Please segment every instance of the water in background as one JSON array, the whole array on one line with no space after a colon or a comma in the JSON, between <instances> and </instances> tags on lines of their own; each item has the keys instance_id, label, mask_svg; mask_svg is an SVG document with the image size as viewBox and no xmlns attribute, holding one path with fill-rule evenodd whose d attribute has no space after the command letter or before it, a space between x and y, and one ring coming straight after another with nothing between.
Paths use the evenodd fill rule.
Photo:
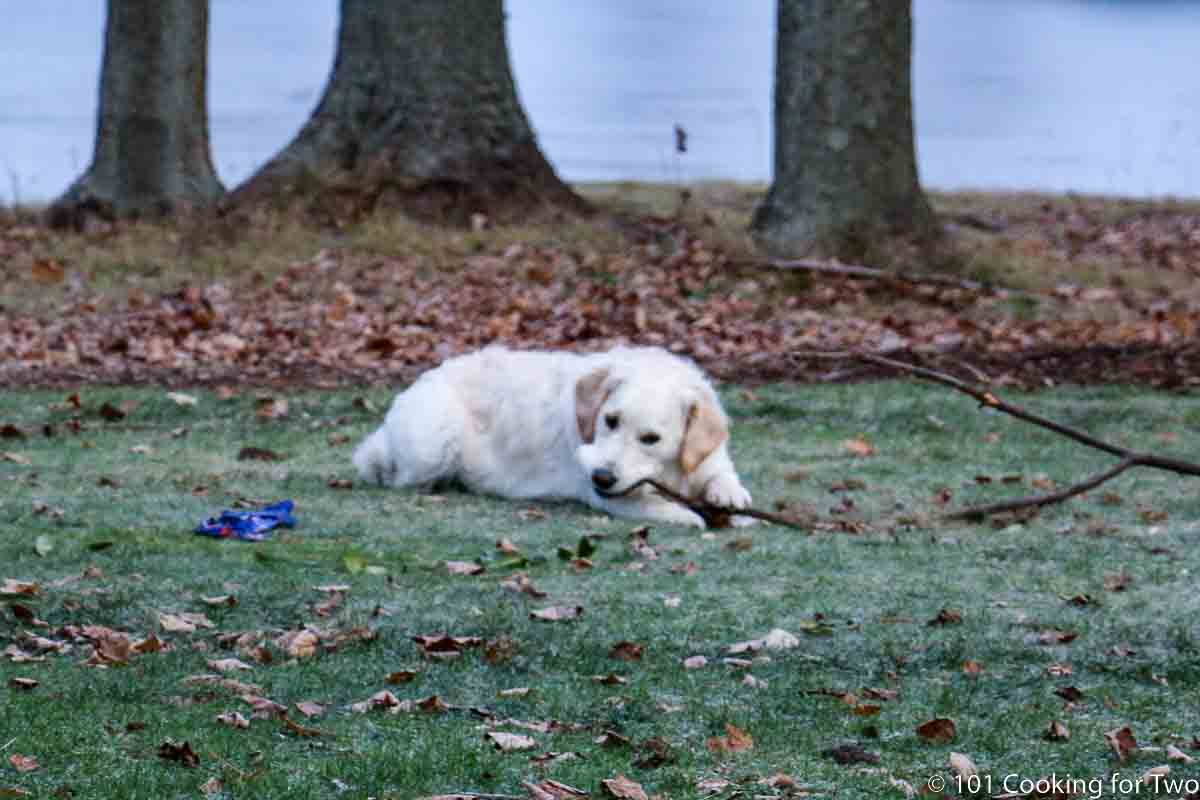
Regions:
<instances>
[{"instance_id":1,"label":"water in background","mask_svg":"<svg viewBox=\"0 0 1200 800\"><path fill-rule=\"evenodd\" d=\"M1140 195L1200 196L1200 4L1183 0L915 0L914 97L921 178L931 188L1026 188ZM774 0L703 4L690 0L610 0L591 4L544 0L507 0L511 49L519 90L544 149L560 173L569 180L730 178L768 181L771 168L771 100ZM102 0L0 1L0 203L45 201L64 189L91 159L103 25ZM226 184L234 186L290 140L316 104L329 72L336 33L337 0L213 0L210 42L210 117L215 165ZM673 151L673 124L687 128L690 152L679 158Z\"/></svg>"}]
</instances>

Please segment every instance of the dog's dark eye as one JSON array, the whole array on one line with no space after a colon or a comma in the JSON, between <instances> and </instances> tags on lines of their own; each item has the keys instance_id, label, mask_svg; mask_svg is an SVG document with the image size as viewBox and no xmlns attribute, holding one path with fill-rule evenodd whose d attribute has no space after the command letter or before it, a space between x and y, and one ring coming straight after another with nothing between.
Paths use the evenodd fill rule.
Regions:
<instances>
[{"instance_id":1,"label":"dog's dark eye","mask_svg":"<svg viewBox=\"0 0 1200 800\"><path fill-rule=\"evenodd\" d=\"M656 433L651 432L643 434L639 437L639 441L643 444L648 445L653 445L659 442L661 437Z\"/></svg>"},{"instance_id":2,"label":"dog's dark eye","mask_svg":"<svg viewBox=\"0 0 1200 800\"><path fill-rule=\"evenodd\" d=\"M620 418L618 414L609 414L605 416L605 423L610 430L615 430L619 425Z\"/></svg>"}]
</instances>

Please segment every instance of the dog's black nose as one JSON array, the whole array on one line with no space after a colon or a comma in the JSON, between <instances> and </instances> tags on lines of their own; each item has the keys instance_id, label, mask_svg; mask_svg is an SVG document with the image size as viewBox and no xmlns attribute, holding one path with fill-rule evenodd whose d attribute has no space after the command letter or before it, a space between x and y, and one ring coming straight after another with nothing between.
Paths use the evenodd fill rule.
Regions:
<instances>
[{"instance_id":1,"label":"dog's black nose","mask_svg":"<svg viewBox=\"0 0 1200 800\"><path fill-rule=\"evenodd\" d=\"M602 491L611 489L617 482L617 477L610 469L600 468L593 471L591 475L591 479L594 486Z\"/></svg>"}]
</instances>

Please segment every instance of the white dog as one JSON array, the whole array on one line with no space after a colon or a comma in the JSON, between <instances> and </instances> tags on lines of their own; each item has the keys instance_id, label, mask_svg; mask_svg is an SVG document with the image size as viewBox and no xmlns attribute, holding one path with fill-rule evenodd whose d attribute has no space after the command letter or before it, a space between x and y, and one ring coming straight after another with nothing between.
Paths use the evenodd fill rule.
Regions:
<instances>
[{"instance_id":1,"label":"white dog","mask_svg":"<svg viewBox=\"0 0 1200 800\"><path fill-rule=\"evenodd\" d=\"M573 498L615 515L704 527L701 516L663 497L646 484L629 491L640 480L651 477L686 497L700 497L715 505L745 509L752 499L739 480L727 450L728 422L717 396L696 365L659 348L621 348L587 356L561 352L514 351L495 346L450 360L425 374L396 397L383 425L359 445L352 458L363 478L394 487L427 486L443 480L458 480L468 489L513 498Z\"/></svg>"}]
</instances>

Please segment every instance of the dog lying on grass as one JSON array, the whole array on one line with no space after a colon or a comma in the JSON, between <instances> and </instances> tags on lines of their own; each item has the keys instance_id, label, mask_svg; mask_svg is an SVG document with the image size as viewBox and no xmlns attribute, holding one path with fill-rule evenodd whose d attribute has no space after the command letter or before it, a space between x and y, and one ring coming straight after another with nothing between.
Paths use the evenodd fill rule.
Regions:
<instances>
[{"instance_id":1,"label":"dog lying on grass","mask_svg":"<svg viewBox=\"0 0 1200 800\"><path fill-rule=\"evenodd\" d=\"M696 365L659 348L621 347L602 353L583 355L561 352L516 351L496 346L450 360L425 374L396 397L383 425L359 445L352 458L363 479L394 487L427 487L443 481L458 481L468 489L509 498L571 498L617 516L704 527L704 521L696 512L666 499L638 481L651 477L682 495L729 508L746 508L752 499L738 477L727 449L728 420L713 389Z\"/></svg>"}]
</instances>

